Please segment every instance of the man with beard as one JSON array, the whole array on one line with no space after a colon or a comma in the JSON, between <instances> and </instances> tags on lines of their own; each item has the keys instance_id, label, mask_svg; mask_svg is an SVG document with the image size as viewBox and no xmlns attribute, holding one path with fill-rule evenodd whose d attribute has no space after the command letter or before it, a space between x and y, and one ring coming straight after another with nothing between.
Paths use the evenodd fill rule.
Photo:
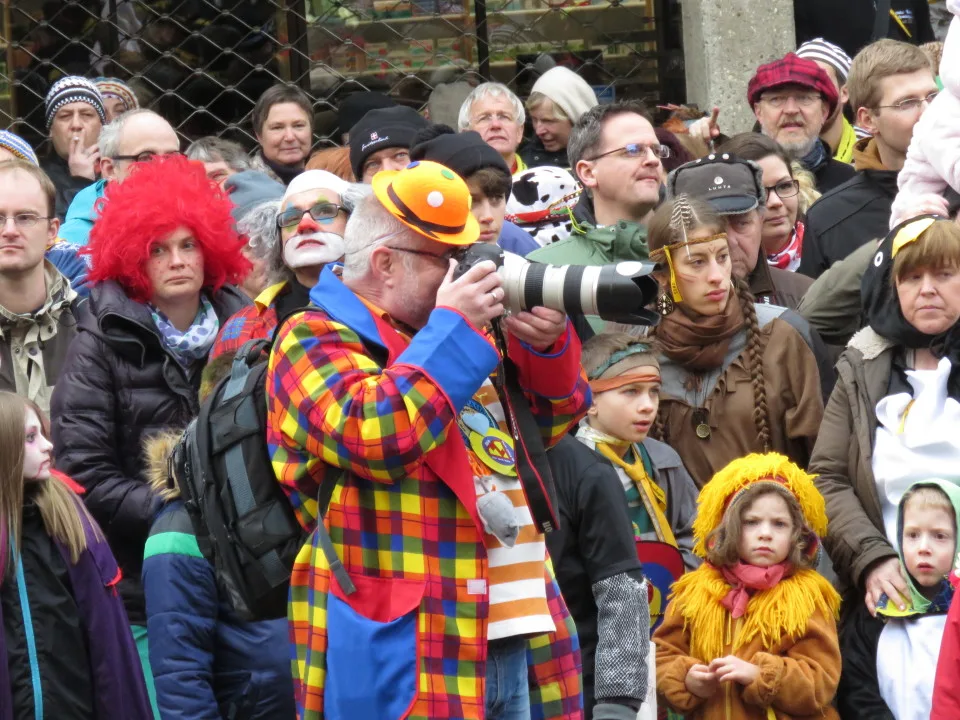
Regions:
<instances>
[{"instance_id":1,"label":"man with beard","mask_svg":"<svg viewBox=\"0 0 960 720\"><path fill-rule=\"evenodd\" d=\"M370 191L362 185L352 185L328 172L320 170L308 170L295 177L287 187L282 199L277 217L277 232L273 242L259 249L267 256L268 272L272 283L255 299L254 304L239 311L224 324L210 354L211 359L238 349L249 339L271 338L279 322L294 311L309 304L309 293L317 281L324 266L340 261L343 255L343 233L349 216L358 201Z\"/></svg>"},{"instance_id":2,"label":"man with beard","mask_svg":"<svg viewBox=\"0 0 960 720\"><path fill-rule=\"evenodd\" d=\"M823 69L813 61L801 58L794 53L788 53L785 58L760 66L748 86L748 100L755 114L762 133L777 141L791 157L798 161L816 177L818 191L824 193L850 179L856 173L851 166L833 159L830 148L819 138L824 125L837 109L839 98L837 89Z\"/></svg>"}]
</instances>

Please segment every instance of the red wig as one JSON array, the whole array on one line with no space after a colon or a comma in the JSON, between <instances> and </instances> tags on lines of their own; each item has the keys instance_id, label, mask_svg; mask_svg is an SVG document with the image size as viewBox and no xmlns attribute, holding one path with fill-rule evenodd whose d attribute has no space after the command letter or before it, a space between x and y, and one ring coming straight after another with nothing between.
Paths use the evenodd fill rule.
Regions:
<instances>
[{"instance_id":1,"label":"red wig","mask_svg":"<svg viewBox=\"0 0 960 720\"><path fill-rule=\"evenodd\" d=\"M81 251L91 256L92 266L88 279L92 282L111 280L118 282L132 299L144 303L153 295L153 289L145 270L153 245L181 227L188 228L201 250L204 263L204 287L217 291L225 282L238 283L253 267L241 252L243 244L235 231L232 214L233 204L217 185L206 177L203 165L180 156L162 156L138 164L124 181L107 183L104 195L97 203L99 215L91 231L89 244Z\"/></svg>"}]
</instances>

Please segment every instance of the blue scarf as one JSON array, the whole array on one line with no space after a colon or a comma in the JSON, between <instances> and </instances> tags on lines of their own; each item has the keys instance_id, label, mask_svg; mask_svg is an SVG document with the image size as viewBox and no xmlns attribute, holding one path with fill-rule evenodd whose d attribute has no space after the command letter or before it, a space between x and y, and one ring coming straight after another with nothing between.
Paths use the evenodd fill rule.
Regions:
<instances>
[{"instance_id":1,"label":"blue scarf","mask_svg":"<svg viewBox=\"0 0 960 720\"><path fill-rule=\"evenodd\" d=\"M800 159L800 163L810 172L814 173L824 164L828 161L829 157L824 143L818 138L809 153Z\"/></svg>"},{"instance_id":2,"label":"blue scarf","mask_svg":"<svg viewBox=\"0 0 960 720\"><path fill-rule=\"evenodd\" d=\"M195 318L189 328L182 332L176 328L162 311L151 305L149 306L153 320L159 331L163 345L169 350L183 367L189 367L195 362L206 357L219 331L219 320L210 302L205 296L201 295L201 305Z\"/></svg>"}]
</instances>

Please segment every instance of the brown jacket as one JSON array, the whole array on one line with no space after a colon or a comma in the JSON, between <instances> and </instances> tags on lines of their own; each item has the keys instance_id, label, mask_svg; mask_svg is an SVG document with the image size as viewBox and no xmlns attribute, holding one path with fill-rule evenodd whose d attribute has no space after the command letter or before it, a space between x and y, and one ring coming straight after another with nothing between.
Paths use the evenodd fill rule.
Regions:
<instances>
[{"instance_id":1,"label":"brown jacket","mask_svg":"<svg viewBox=\"0 0 960 720\"><path fill-rule=\"evenodd\" d=\"M879 496L872 470L872 454L877 428L876 405L887 393L896 348L868 326L854 335L837 364L838 380L824 413L821 429L810 464L810 471L819 475L815 483L825 499L829 525L824 544L843 587L862 587L864 571L876 561L898 555L886 539Z\"/></svg>"},{"instance_id":2,"label":"brown jacket","mask_svg":"<svg viewBox=\"0 0 960 720\"><path fill-rule=\"evenodd\" d=\"M813 282L811 278L801 274L769 266L761 256L754 270L747 279L751 291L756 298L757 302L782 306L792 310L796 310L805 294Z\"/></svg>"},{"instance_id":3,"label":"brown jacket","mask_svg":"<svg viewBox=\"0 0 960 720\"><path fill-rule=\"evenodd\" d=\"M754 452L762 452L753 418L755 401L746 348L746 331L741 331L733 340L722 367L712 372L693 374L664 356L660 357L663 384L659 411L667 442L679 454L697 486L701 488L714 474L732 460ZM770 316L783 309L757 304L757 314L761 326L762 356L767 402L767 414L772 450L784 454L801 467L807 467L823 414L823 403L816 361L810 349L798 332L785 321ZM711 432L707 440L697 437L693 414L700 405L706 409Z\"/></svg>"},{"instance_id":4,"label":"brown jacket","mask_svg":"<svg viewBox=\"0 0 960 720\"><path fill-rule=\"evenodd\" d=\"M760 667L759 677L751 684L743 686L735 682L725 683L709 701L694 696L686 689L685 678L691 666L713 660L690 657L690 634L684 627L684 618L669 605L663 623L655 634L657 687L658 699L691 720L839 720L839 715L831 705L840 678L841 662L835 619L818 610L809 620L805 634L797 640L784 636L771 648L765 648L758 637L731 654Z\"/></svg>"}]
</instances>

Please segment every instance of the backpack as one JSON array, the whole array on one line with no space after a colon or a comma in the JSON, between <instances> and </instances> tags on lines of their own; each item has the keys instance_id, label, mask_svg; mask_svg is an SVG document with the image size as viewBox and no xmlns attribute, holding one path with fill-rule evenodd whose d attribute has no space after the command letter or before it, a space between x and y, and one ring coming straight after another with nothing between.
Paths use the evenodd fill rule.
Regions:
<instances>
[{"instance_id":1,"label":"backpack","mask_svg":"<svg viewBox=\"0 0 960 720\"><path fill-rule=\"evenodd\" d=\"M188 425L171 458L170 477L175 477L202 554L214 566L218 586L239 618L248 621L286 618L290 578L296 557L311 534L302 528L274 473L266 441L267 394L266 389L267 361L280 329L287 319L312 307L295 309L279 321L273 339L249 340L236 352L229 375L220 380L202 403L197 417ZM328 466L318 497L317 539L342 588L349 594L354 590L323 526L322 517L343 472ZM383 367L387 363L386 349L364 345L367 354Z\"/></svg>"},{"instance_id":2,"label":"backpack","mask_svg":"<svg viewBox=\"0 0 960 720\"><path fill-rule=\"evenodd\" d=\"M220 380L201 405L198 416L188 425L172 457L172 469L203 556L214 566L219 588L239 618L246 621L286 618L290 576L296 557L309 535L299 523L273 471L266 440L266 383L267 361L272 344L269 340L250 340L237 351L229 375Z\"/></svg>"}]
</instances>

